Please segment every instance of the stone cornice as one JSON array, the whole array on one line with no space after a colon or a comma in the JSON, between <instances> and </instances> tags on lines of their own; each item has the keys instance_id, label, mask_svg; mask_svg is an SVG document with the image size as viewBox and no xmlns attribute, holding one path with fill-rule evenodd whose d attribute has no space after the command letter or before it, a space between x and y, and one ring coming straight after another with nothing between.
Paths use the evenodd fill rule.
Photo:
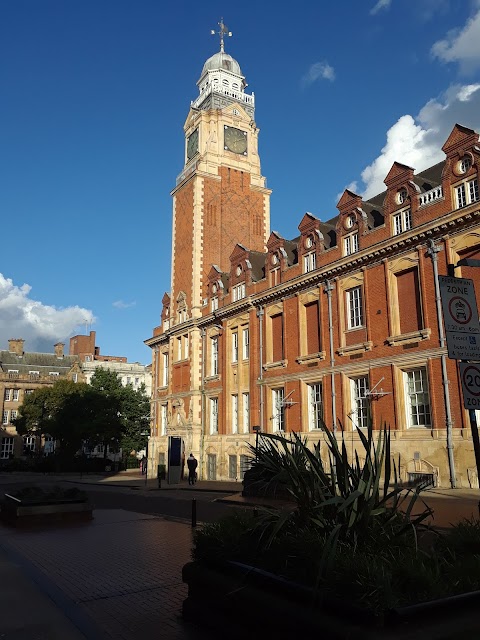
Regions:
<instances>
[{"instance_id":1,"label":"stone cornice","mask_svg":"<svg viewBox=\"0 0 480 640\"><path fill-rule=\"evenodd\" d=\"M429 239L442 239L453 231L476 226L480 211L478 202L461 210L456 210L447 214L440 220L431 221L413 229L408 233L390 238L357 253L308 273L297 276L293 279L257 294L252 294L234 303L218 309L212 314L171 327L162 336L155 336L144 341L151 349L168 341L170 337L181 334L194 328L203 329L216 322L221 322L231 317L258 307L267 305L276 300L286 299L303 291L322 286L326 280L343 278L363 268L379 264L386 259L397 257L422 245Z\"/></svg>"}]
</instances>

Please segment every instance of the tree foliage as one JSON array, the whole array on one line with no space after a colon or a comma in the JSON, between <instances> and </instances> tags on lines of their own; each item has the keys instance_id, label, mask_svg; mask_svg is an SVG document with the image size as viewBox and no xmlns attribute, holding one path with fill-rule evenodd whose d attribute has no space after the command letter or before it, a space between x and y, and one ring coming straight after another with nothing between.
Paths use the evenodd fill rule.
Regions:
<instances>
[{"instance_id":1,"label":"tree foliage","mask_svg":"<svg viewBox=\"0 0 480 640\"><path fill-rule=\"evenodd\" d=\"M98 367L91 379L91 387L111 397L116 398L119 404L120 419L122 423L122 433L120 444L125 453L129 453L134 450L138 451L146 446L150 423L150 399L146 394L144 384L137 390L130 384L123 386L120 379L116 373L107 369Z\"/></svg>"},{"instance_id":2,"label":"tree foliage","mask_svg":"<svg viewBox=\"0 0 480 640\"><path fill-rule=\"evenodd\" d=\"M14 425L20 435L29 434L39 436L49 435L59 442L63 453L73 455L85 445L91 448L103 443L105 454L108 446L121 447L128 452L145 446L146 436L141 434L149 427L150 402L143 388L137 391L130 385L123 387L119 378L115 373L99 367L92 378L91 385L64 380L59 380L51 387L39 388L25 397Z\"/></svg>"}]
</instances>

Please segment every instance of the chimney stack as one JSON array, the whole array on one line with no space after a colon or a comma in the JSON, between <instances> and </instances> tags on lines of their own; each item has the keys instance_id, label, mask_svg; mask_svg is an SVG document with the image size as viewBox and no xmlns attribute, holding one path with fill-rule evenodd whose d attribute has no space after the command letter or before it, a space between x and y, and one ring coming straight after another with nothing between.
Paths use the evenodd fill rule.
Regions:
<instances>
[{"instance_id":1,"label":"chimney stack","mask_svg":"<svg viewBox=\"0 0 480 640\"><path fill-rule=\"evenodd\" d=\"M60 342L59 342L54 345L54 352L56 357L59 358L59 359L64 357L64 348L65 344Z\"/></svg>"},{"instance_id":2,"label":"chimney stack","mask_svg":"<svg viewBox=\"0 0 480 640\"><path fill-rule=\"evenodd\" d=\"M23 350L24 343L24 339L10 339L8 340L9 348L9 352L15 354L19 356L23 356L24 351Z\"/></svg>"}]
</instances>

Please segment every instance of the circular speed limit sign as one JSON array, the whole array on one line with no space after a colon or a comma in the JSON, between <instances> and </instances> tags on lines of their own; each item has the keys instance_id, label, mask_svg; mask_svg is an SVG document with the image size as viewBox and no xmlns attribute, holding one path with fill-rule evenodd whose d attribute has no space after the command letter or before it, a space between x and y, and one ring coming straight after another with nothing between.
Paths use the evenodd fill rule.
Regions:
<instances>
[{"instance_id":1,"label":"circular speed limit sign","mask_svg":"<svg viewBox=\"0 0 480 640\"><path fill-rule=\"evenodd\" d=\"M468 409L480 409L480 364L464 363L460 363L460 369L464 400L464 406Z\"/></svg>"}]
</instances>

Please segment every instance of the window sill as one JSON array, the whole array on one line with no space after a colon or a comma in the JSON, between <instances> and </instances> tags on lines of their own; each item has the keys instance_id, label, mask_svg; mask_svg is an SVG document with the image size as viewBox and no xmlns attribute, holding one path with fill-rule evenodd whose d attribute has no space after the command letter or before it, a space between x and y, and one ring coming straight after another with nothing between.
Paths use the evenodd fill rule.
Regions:
<instances>
[{"instance_id":1,"label":"window sill","mask_svg":"<svg viewBox=\"0 0 480 640\"><path fill-rule=\"evenodd\" d=\"M207 382L216 381L220 379L220 375L218 374L214 374L216 375L212 375L205 377L204 381Z\"/></svg>"},{"instance_id":2,"label":"window sill","mask_svg":"<svg viewBox=\"0 0 480 640\"><path fill-rule=\"evenodd\" d=\"M373 341L366 341L368 342L359 343L352 345L341 347L336 352L341 356L346 355L348 356L366 352L372 350L373 346Z\"/></svg>"},{"instance_id":3,"label":"window sill","mask_svg":"<svg viewBox=\"0 0 480 640\"><path fill-rule=\"evenodd\" d=\"M266 371L271 369L280 368L284 368L288 365L288 360L283 360L275 362L267 363L263 365L263 369Z\"/></svg>"},{"instance_id":4,"label":"window sill","mask_svg":"<svg viewBox=\"0 0 480 640\"><path fill-rule=\"evenodd\" d=\"M319 352L311 354L299 356L296 360L299 364L309 363L313 362L317 362L325 359L326 355L326 351L321 351L323 352Z\"/></svg>"},{"instance_id":5,"label":"window sill","mask_svg":"<svg viewBox=\"0 0 480 640\"><path fill-rule=\"evenodd\" d=\"M157 386L157 391L166 391L168 389L168 385L162 385L158 387Z\"/></svg>"},{"instance_id":6,"label":"window sill","mask_svg":"<svg viewBox=\"0 0 480 640\"><path fill-rule=\"evenodd\" d=\"M406 426L402 429L398 429L393 432L394 438L399 440L402 439L409 439L416 440L419 438L423 438L427 437L434 438L434 429L430 426Z\"/></svg>"},{"instance_id":7,"label":"window sill","mask_svg":"<svg viewBox=\"0 0 480 640\"><path fill-rule=\"evenodd\" d=\"M419 331L418 331L392 336L387 337L387 342L390 346L394 346L416 342L424 340L430 339L431 331L430 327Z\"/></svg>"}]
</instances>

